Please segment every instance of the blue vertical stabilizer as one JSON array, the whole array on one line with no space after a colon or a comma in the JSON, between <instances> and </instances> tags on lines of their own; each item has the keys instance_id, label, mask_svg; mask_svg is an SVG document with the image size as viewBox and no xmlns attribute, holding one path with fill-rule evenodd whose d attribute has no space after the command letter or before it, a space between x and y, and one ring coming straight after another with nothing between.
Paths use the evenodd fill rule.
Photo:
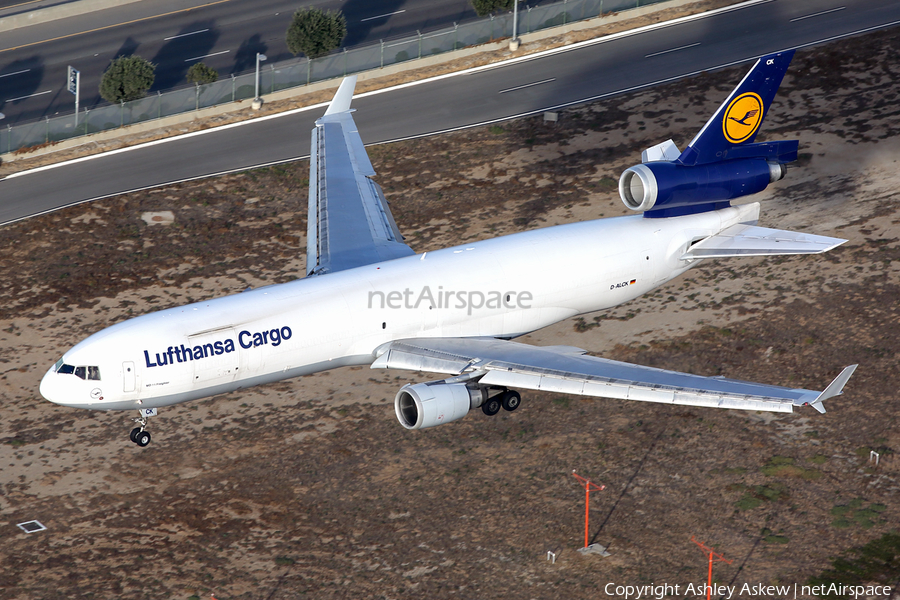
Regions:
<instances>
[{"instance_id":1,"label":"blue vertical stabilizer","mask_svg":"<svg viewBox=\"0 0 900 600\"><path fill-rule=\"evenodd\" d=\"M676 162L689 166L708 164L738 157L729 155L744 146L751 145L781 83L795 51L791 50L761 57L751 70L681 154Z\"/></svg>"}]
</instances>

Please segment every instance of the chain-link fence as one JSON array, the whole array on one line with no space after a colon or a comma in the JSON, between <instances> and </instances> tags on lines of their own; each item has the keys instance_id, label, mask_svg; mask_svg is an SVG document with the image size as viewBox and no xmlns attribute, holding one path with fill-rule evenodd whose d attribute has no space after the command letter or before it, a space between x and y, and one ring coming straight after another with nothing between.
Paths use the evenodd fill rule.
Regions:
<instances>
[{"instance_id":1,"label":"chain-link fence","mask_svg":"<svg viewBox=\"0 0 900 600\"><path fill-rule=\"evenodd\" d=\"M340 51L312 60L303 58L262 66L260 73L260 95L312 83L477 45L512 36L513 14L507 13L435 31ZM76 123L75 115L47 118L38 122L0 128L0 153L36 147L70 138L254 97L255 91L255 72L250 72L211 83L148 96L142 99L117 105L108 105L81 112ZM564 0L550 4L533 6L520 3L518 33L523 34L598 16L662 2L667 0Z\"/></svg>"}]
</instances>

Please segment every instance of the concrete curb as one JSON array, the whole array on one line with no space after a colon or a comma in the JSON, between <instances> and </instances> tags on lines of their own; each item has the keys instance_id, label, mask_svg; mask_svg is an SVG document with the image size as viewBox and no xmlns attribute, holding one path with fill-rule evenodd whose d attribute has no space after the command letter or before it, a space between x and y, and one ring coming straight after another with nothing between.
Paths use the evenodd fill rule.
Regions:
<instances>
[{"instance_id":1,"label":"concrete curb","mask_svg":"<svg viewBox=\"0 0 900 600\"><path fill-rule=\"evenodd\" d=\"M432 67L478 55L497 54L499 58L511 58L528 55L538 51L533 46L540 41L568 34L645 16L662 10L697 4L699 0L672 0L665 2L542 30L520 36L521 45L516 52L510 52L508 38L493 42L392 65L379 69L357 73L359 82L373 80L423 68ZM14 153L0 154L0 164L9 164L57 152L109 141L117 138L151 132L157 130L163 131L200 120L228 114L247 112L247 121L257 116L250 108L251 100L247 99L153 120L67 140L20 155ZM266 103L288 100L293 100L325 90L336 89L341 79L332 79L265 95ZM133 0L89 0L99 2L137 1ZM735 5L755 3L761 0L750 0L750 2L736 2ZM172 136L187 132L182 130L171 132Z\"/></svg>"}]
</instances>

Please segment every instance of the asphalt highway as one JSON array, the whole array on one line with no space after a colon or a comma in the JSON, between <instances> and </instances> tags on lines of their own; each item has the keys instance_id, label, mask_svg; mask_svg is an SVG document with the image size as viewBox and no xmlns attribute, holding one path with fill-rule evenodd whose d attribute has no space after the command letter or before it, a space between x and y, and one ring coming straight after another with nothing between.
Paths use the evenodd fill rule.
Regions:
<instances>
[{"instance_id":1,"label":"asphalt highway","mask_svg":"<svg viewBox=\"0 0 900 600\"><path fill-rule=\"evenodd\" d=\"M535 58L354 99L355 117L365 143L377 143L466 127L567 106L668 81L696 73L750 61L761 55L784 49L805 46L900 23L900 4L889 0L847 1L835 7L834 0L778 0L588 45ZM316 108L155 144L0 180L0 224L80 202L183 180L301 158L308 154L309 131L324 109ZM660 141L666 140L666 132L659 132Z\"/></svg>"},{"instance_id":2,"label":"asphalt highway","mask_svg":"<svg viewBox=\"0 0 900 600\"><path fill-rule=\"evenodd\" d=\"M7 115L3 125L29 122L43 117L70 114L74 111L74 96L65 91L67 66L71 65L82 73L80 110L104 104L98 93L100 79L111 59L135 53L157 65L155 82L149 93L188 86L185 75L192 64L202 61L217 70L221 78L254 70L256 52L265 53L268 64L295 59L285 44L285 33L293 12L305 4L326 10L341 10L347 19L348 32L342 46L349 47L441 28L476 17L467 0L322 0L155 0L151 2L139 2L84 15L17 29L0 34L0 111ZM12 10L0 8L0 15Z\"/></svg>"}]
</instances>

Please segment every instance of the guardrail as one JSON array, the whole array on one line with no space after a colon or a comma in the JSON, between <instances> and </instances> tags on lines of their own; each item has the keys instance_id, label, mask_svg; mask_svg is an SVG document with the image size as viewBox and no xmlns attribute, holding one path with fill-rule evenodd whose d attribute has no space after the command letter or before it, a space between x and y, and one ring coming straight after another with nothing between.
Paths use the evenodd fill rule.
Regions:
<instances>
[{"instance_id":1,"label":"guardrail","mask_svg":"<svg viewBox=\"0 0 900 600\"><path fill-rule=\"evenodd\" d=\"M404 62L476 45L512 36L513 14L508 13L423 34L335 52L330 55L310 60L305 57L264 66L261 71L260 93L264 94ZM45 119L31 123L0 128L0 153L7 153L142 122L254 97L255 91L255 71L211 83L148 96L139 100L85 110L78 115L77 124L75 114ZM667 0L563 0L556 3L531 7L520 5L518 31L522 34L558 26L607 14L659 3Z\"/></svg>"}]
</instances>

